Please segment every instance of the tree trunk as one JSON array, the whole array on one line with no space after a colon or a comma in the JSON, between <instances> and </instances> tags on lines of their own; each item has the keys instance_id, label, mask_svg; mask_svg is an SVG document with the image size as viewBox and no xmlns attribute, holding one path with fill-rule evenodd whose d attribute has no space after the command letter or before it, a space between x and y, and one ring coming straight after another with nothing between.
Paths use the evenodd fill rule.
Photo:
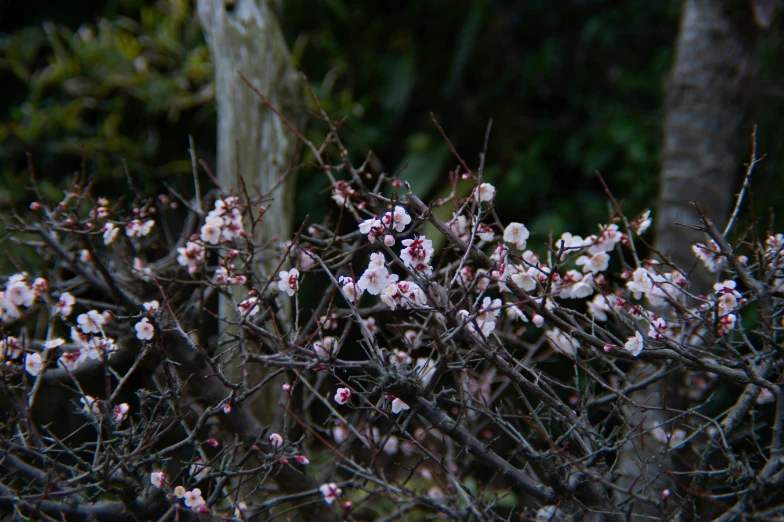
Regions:
<instances>
[{"instance_id":1,"label":"tree trunk","mask_svg":"<svg viewBox=\"0 0 784 522\"><path fill-rule=\"evenodd\" d=\"M737 152L747 144L748 133L742 127L744 115L757 74L754 52L754 19L747 0L685 0L673 66L666 90L666 108L659 207L656 219L656 247L671 258L679 268L689 269L696 261L691 249L692 242L705 242L704 235L675 223L698 225L698 219L691 201L696 201L721 228L729 214L735 183L741 168ZM713 277L700 265L695 274L696 291L709 292Z\"/></svg>"},{"instance_id":2,"label":"tree trunk","mask_svg":"<svg viewBox=\"0 0 784 522\"><path fill-rule=\"evenodd\" d=\"M273 197L274 201L263 204L268 207L261 227L257 225L253 245L275 244L289 237L292 224L293 181L290 176L281 184L281 176L287 171L294 152L295 138L276 115L261 103L257 96L239 76L238 70L277 108L285 112L292 101L296 79L278 20L267 2L256 0L198 0L198 10L215 65L218 122L217 173L222 192L242 195L242 180L250 198ZM265 427L274 425L280 393L280 382L271 382L249 405L255 417ZM226 361L226 374L236 382L242 379L240 353L230 353ZM279 250L273 248L259 267L267 277L277 263ZM230 299L221 299L220 317L232 318L237 314ZM224 328L221 333L222 339L237 332ZM244 299L244 289L237 288L236 300Z\"/></svg>"},{"instance_id":3,"label":"tree trunk","mask_svg":"<svg viewBox=\"0 0 784 522\"><path fill-rule=\"evenodd\" d=\"M690 246L695 242L706 242L706 236L676 223L698 225L698 217L691 203L695 201L722 228L729 216L735 185L741 171L738 153L747 142L748 133L742 126L750 92L758 72L754 57L753 18L748 0L684 0L674 60L667 85L659 208L655 215L656 231L655 247L670 258L676 266L687 271L697 262ZM619 485L658 497L663 489L673 487L664 471L673 469L673 459L653 457L662 445L650 436L636 436L622 448L618 461ZM666 409L681 410L687 408L684 384L677 374L630 395L630 399L644 408L623 407L627 426L649 430L661 424L668 433L678 427L666 423L671 416ZM716 277L700 264L694 269L690 290L696 294L709 292ZM654 365L640 364L634 373L640 381L657 370ZM636 517L658 517L664 515L655 509L638 506L635 510Z\"/></svg>"}]
</instances>

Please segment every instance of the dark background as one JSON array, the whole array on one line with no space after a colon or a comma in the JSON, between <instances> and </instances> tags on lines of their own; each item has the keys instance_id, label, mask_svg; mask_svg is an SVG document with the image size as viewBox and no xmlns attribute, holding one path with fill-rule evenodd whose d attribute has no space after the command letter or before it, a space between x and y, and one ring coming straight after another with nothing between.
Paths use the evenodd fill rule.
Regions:
<instances>
[{"instance_id":1,"label":"dark background","mask_svg":"<svg viewBox=\"0 0 784 522\"><path fill-rule=\"evenodd\" d=\"M296 66L310 78L328 111L337 119L347 116L344 139L357 159L373 149L380 169L392 171L408 164L404 177L413 181L415 190L429 200L444 190L448 172L457 165L429 118L432 111L469 165L477 165L489 119L494 120L488 148L486 178L498 187L497 205L502 216L512 214L538 233L570 231L587 235L608 216L607 200L593 173L601 171L631 216L655 204L662 130L664 84L672 62L680 5L678 1L532 0L524 2L444 0L387 3L334 0L286 0L282 22ZM200 156L214 159L215 115L211 94L212 68L192 1L60 1L1 2L0 163L2 204L30 202L26 152L32 152L44 190L55 199L81 165L82 147L97 189L108 195L120 195L125 185L124 163L135 183L153 195L163 183L189 185L188 135L193 135ZM780 66L781 34L779 22L761 36L757 45L762 74L739 139L738 181L741 177L752 123L760 124L760 150L770 155L757 171L755 205L760 210L779 201L784 81ZM322 191L327 182L300 178L299 207L317 215L331 208ZM315 140L322 130L312 124L307 129Z\"/></svg>"}]
</instances>

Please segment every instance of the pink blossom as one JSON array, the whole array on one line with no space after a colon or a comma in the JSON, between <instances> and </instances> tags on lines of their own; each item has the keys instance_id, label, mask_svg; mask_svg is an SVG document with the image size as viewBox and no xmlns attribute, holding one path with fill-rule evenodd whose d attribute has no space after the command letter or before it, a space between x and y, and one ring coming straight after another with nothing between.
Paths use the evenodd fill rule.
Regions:
<instances>
[{"instance_id":1,"label":"pink blossom","mask_svg":"<svg viewBox=\"0 0 784 522\"><path fill-rule=\"evenodd\" d=\"M398 306L407 309L422 307L427 306L427 297L418 285L409 281L404 281L389 284L385 289L380 299L394 311Z\"/></svg>"},{"instance_id":2,"label":"pink blossom","mask_svg":"<svg viewBox=\"0 0 784 522\"><path fill-rule=\"evenodd\" d=\"M375 266L371 265L365 271L357 283L358 288L363 291L367 291L370 295L377 295L383 291L388 285L398 280L398 275L390 274L385 266Z\"/></svg>"},{"instance_id":3,"label":"pink blossom","mask_svg":"<svg viewBox=\"0 0 784 522\"><path fill-rule=\"evenodd\" d=\"M119 229L115 227L114 223L106 223L102 228L104 244L108 246L116 239L119 232Z\"/></svg>"},{"instance_id":4,"label":"pink blossom","mask_svg":"<svg viewBox=\"0 0 784 522\"><path fill-rule=\"evenodd\" d=\"M400 257L404 264L410 269L421 273L426 276L432 274L432 269L430 263L434 250L432 245L432 241L423 236L413 239L402 240L402 244L407 248L401 249Z\"/></svg>"},{"instance_id":5,"label":"pink blossom","mask_svg":"<svg viewBox=\"0 0 784 522\"><path fill-rule=\"evenodd\" d=\"M273 433L269 435L268 439L270 443L270 445L276 448L283 446L284 442L284 441L283 437L279 434L277 433Z\"/></svg>"},{"instance_id":6,"label":"pink blossom","mask_svg":"<svg viewBox=\"0 0 784 522\"><path fill-rule=\"evenodd\" d=\"M155 223L155 220L148 220L144 221L136 219L128 223L126 227L126 235L130 237L143 237L149 235Z\"/></svg>"},{"instance_id":7,"label":"pink blossom","mask_svg":"<svg viewBox=\"0 0 784 522\"><path fill-rule=\"evenodd\" d=\"M42 371L44 366L44 362L40 354L40 353L35 352L33 353L28 353L25 358L25 369L30 375L34 376L38 376Z\"/></svg>"},{"instance_id":8,"label":"pink blossom","mask_svg":"<svg viewBox=\"0 0 784 522\"><path fill-rule=\"evenodd\" d=\"M188 491L184 494L184 504L188 507L195 510L205 505L206 503L201 494L201 490L197 488L192 489L194 490Z\"/></svg>"},{"instance_id":9,"label":"pink blossom","mask_svg":"<svg viewBox=\"0 0 784 522\"><path fill-rule=\"evenodd\" d=\"M292 268L288 271L282 271L278 274L280 279L277 284L278 287L281 292L286 292L291 297L297 292L299 283L298 282L299 272L296 268Z\"/></svg>"},{"instance_id":10,"label":"pink blossom","mask_svg":"<svg viewBox=\"0 0 784 522\"><path fill-rule=\"evenodd\" d=\"M220 218L209 218L200 229L200 239L206 243L214 245L218 244L222 236L222 230L223 220Z\"/></svg>"},{"instance_id":11,"label":"pink blossom","mask_svg":"<svg viewBox=\"0 0 784 522\"><path fill-rule=\"evenodd\" d=\"M316 355L320 359L327 359L334 355L337 347L337 339L334 337L325 337L321 340L313 343L313 349Z\"/></svg>"},{"instance_id":12,"label":"pink blossom","mask_svg":"<svg viewBox=\"0 0 784 522\"><path fill-rule=\"evenodd\" d=\"M338 500L343 490L337 487L336 483L332 482L323 484L319 489L324 497L325 502L328 504L332 504L336 500Z\"/></svg>"},{"instance_id":13,"label":"pink blossom","mask_svg":"<svg viewBox=\"0 0 784 522\"><path fill-rule=\"evenodd\" d=\"M204 261L204 255L205 257L204 248L199 244L194 242L188 241L185 247L178 247L177 250L179 254L177 260L178 263L182 266L194 266L200 264Z\"/></svg>"},{"instance_id":14,"label":"pink blossom","mask_svg":"<svg viewBox=\"0 0 784 522\"><path fill-rule=\"evenodd\" d=\"M166 483L166 476L165 472L158 470L151 472L150 477L150 483L154 486L159 489L163 488Z\"/></svg>"},{"instance_id":15,"label":"pink blossom","mask_svg":"<svg viewBox=\"0 0 784 522\"><path fill-rule=\"evenodd\" d=\"M338 388L335 394L334 398L335 402L341 405L344 405L350 401L352 394L350 388Z\"/></svg>"},{"instance_id":16,"label":"pink blossom","mask_svg":"<svg viewBox=\"0 0 784 522\"><path fill-rule=\"evenodd\" d=\"M52 311L53 315L58 315L62 318L67 318L72 312L73 307L75 303L75 298L71 294L67 292L62 292L58 300L53 306Z\"/></svg>"},{"instance_id":17,"label":"pink blossom","mask_svg":"<svg viewBox=\"0 0 784 522\"><path fill-rule=\"evenodd\" d=\"M260 312L260 307L258 304L258 297L250 297L239 303L238 308L239 313L246 316L250 317L254 316Z\"/></svg>"},{"instance_id":18,"label":"pink blossom","mask_svg":"<svg viewBox=\"0 0 784 522\"><path fill-rule=\"evenodd\" d=\"M378 237L383 236L385 229L384 225L379 219L375 218L365 219L359 226L359 229L362 234L366 234L368 236L368 240L372 243L374 243Z\"/></svg>"},{"instance_id":19,"label":"pink blossom","mask_svg":"<svg viewBox=\"0 0 784 522\"><path fill-rule=\"evenodd\" d=\"M114 407L112 418L114 422L118 424L122 422L126 417L129 410L129 406L128 403L122 403Z\"/></svg>"},{"instance_id":20,"label":"pink blossom","mask_svg":"<svg viewBox=\"0 0 784 522\"><path fill-rule=\"evenodd\" d=\"M346 299L353 304L357 302L363 291L354 281L351 277L341 276L338 281L341 286L341 290Z\"/></svg>"}]
</instances>

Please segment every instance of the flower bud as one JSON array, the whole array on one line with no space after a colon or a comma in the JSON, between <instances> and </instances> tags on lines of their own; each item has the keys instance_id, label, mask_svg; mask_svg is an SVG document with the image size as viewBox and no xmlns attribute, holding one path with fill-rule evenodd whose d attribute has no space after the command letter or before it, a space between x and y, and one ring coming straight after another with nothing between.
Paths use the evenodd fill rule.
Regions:
<instances>
[{"instance_id":1,"label":"flower bud","mask_svg":"<svg viewBox=\"0 0 784 522\"><path fill-rule=\"evenodd\" d=\"M284 383L282 386L282 391L288 393L291 389L291 385L288 383Z\"/></svg>"}]
</instances>

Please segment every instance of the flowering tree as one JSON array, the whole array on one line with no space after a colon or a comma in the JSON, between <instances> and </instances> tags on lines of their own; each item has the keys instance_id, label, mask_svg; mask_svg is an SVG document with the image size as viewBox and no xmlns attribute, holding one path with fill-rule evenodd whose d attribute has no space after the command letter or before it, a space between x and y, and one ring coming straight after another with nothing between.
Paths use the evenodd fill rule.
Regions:
<instances>
[{"instance_id":1,"label":"flowering tree","mask_svg":"<svg viewBox=\"0 0 784 522\"><path fill-rule=\"evenodd\" d=\"M319 110L329 135L321 146L309 142L291 127L311 155L301 167L329 177L336 211L319 222L303 223L286 244L259 244L246 232L264 221L258 202L239 194L210 192L202 201L136 194L131 206L96 196L80 177L60 202L37 199L28 213L5 217L17 272L7 277L2 295L3 340L0 505L21 515L58 520L210 519L262 520L291 515L318 520L402 520L429 517L460 520L621 520L642 512L669 519L777 517L784 506L784 402L781 396L782 236L749 228L733 236L735 218L721 230L694 206L709 243L692 245L695 259L716 275L709 295L690 294L689 267L678 267L648 247L643 236L653 221L647 210L631 221L612 197L614 215L591 236L536 237L520 222L502 222L493 210L494 187L482 181L484 156L473 170L454 150L453 195L427 205L397 176L369 172L369 161L356 165L336 123ZM281 375L286 383L275 389L283 422L280 430L261 424L246 406ZM681 393L655 404L666 416L650 415L647 402L632 399L664 380L678 382ZM635 465L619 468L620 453L632 449L639 457ZM230 373L221 356L230 349L242 354ZM431 211L438 205L453 209L453 218L444 222ZM231 314L216 314L218 297L232 301ZM457 197L459 182L475 187L468 198ZM446 247L434 249L435 235L445 238ZM261 383L252 378L264 368L269 373ZM182 209L182 227L171 225ZM288 301L294 314L282 313Z\"/></svg>"}]
</instances>

